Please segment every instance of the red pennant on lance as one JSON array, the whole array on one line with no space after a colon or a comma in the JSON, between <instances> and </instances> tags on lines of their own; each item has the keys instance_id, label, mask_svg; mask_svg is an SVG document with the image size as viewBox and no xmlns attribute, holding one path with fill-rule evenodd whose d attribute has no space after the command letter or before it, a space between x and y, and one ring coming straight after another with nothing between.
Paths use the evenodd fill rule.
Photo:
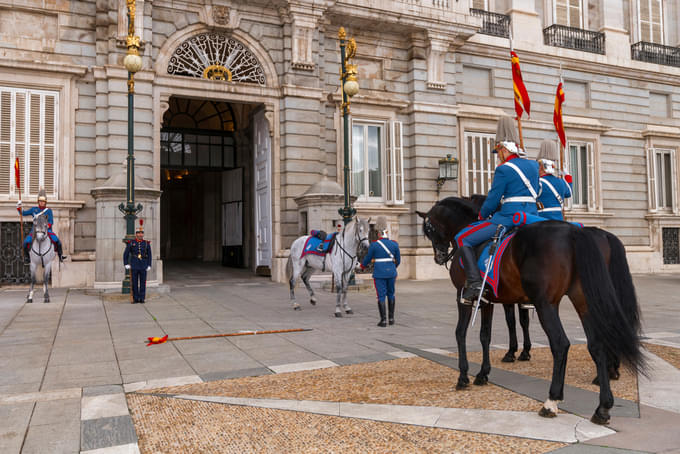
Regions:
<instances>
[{"instance_id":1,"label":"red pennant on lance","mask_svg":"<svg viewBox=\"0 0 680 454\"><path fill-rule=\"evenodd\" d=\"M21 192L20 177L20 168L19 159L15 157L15 166L14 164L15 172L15 180L17 189Z\"/></svg>"},{"instance_id":2,"label":"red pennant on lance","mask_svg":"<svg viewBox=\"0 0 680 454\"><path fill-rule=\"evenodd\" d=\"M514 96L515 104L515 110L518 118L521 118L524 109L527 113L530 117L530 99L522 78L519 62L519 58L515 52L511 50L511 60Z\"/></svg>"},{"instance_id":3,"label":"red pennant on lance","mask_svg":"<svg viewBox=\"0 0 680 454\"><path fill-rule=\"evenodd\" d=\"M148 337L148 342L147 346L153 345L156 344L161 344L167 342L168 336L168 335L163 336L165 337Z\"/></svg>"},{"instance_id":4,"label":"red pennant on lance","mask_svg":"<svg viewBox=\"0 0 680 454\"><path fill-rule=\"evenodd\" d=\"M562 105L565 100L565 95L563 89L563 85L561 81L557 87L555 98L554 112L553 116L553 120L557 134L563 147L566 147L566 136L563 123L562 110Z\"/></svg>"}]
</instances>

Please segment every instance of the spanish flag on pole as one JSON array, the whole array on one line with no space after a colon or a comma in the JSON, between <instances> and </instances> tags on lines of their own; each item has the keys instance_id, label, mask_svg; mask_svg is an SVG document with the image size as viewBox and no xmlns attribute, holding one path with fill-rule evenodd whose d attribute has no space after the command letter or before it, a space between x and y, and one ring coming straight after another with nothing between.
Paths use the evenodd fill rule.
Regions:
<instances>
[{"instance_id":1,"label":"spanish flag on pole","mask_svg":"<svg viewBox=\"0 0 680 454\"><path fill-rule=\"evenodd\" d=\"M526 111L528 116L530 116L530 99L522 78L519 62L519 58L515 52L511 49L511 60L514 96L515 104L515 110L518 118L521 118L524 109Z\"/></svg>"},{"instance_id":2,"label":"spanish flag on pole","mask_svg":"<svg viewBox=\"0 0 680 454\"><path fill-rule=\"evenodd\" d=\"M563 123L562 112L562 105L565 100L565 95L563 89L563 85L562 81L558 84L555 97L555 101L553 119L556 131L560 140L562 147L566 147L566 136Z\"/></svg>"},{"instance_id":3,"label":"spanish flag on pole","mask_svg":"<svg viewBox=\"0 0 680 454\"><path fill-rule=\"evenodd\" d=\"M18 191L21 192L20 177L20 168L19 159L15 157L15 163L14 167L15 171L15 180L16 186Z\"/></svg>"}]
</instances>

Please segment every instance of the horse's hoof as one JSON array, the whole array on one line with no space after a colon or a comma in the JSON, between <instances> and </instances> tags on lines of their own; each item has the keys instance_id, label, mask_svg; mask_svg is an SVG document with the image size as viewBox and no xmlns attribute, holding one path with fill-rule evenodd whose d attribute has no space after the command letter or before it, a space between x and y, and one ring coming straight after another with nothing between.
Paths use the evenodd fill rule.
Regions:
<instances>
[{"instance_id":1,"label":"horse's hoof","mask_svg":"<svg viewBox=\"0 0 680 454\"><path fill-rule=\"evenodd\" d=\"M301 311L301 307L299 306L295 306L292 308L296 311Z\"/></svg>"},{"instance_id":2,"label":"horse's hoof","mask_svg":"<svg viewBox=\"0 0 680 454\"><path fill-rule=\"evenodd\" d=\"M44 300L44 303L49 303L50 301L51 300L48 299Z\"/></svg>"},{"instance_id":3,"label":"horse's hoof","mask_svg":"<svg viewBox=\"0 0 680 454\"><path fill-rule=\"evenodd\" d=\"M310 299L310 304L314 306L317 304L317 301L313 299Z\"/></svg>"},{"instance_id":4,"label":"horse's hoof","mask_svg":"<svg viewBox=\"0 0 680 454\"><path fill-rule=\"evenodd\" d=\"M340 312L335 312L335 314L334 314L336 318L342 318L342 313Z\"/></svg>"},{"instance_id":5,"label":"horse's hoof","mask_svg":"<svg viewBox=\"0 0 680 454\"><path fill-rule=\"evenodd\" d=\"M591 418L590 421L595 424L601 425L605 425L609 423L610 417L608 413L608 411L600 412L596 411Z\"/></svg>"},{"instance_id":6,"label":"horse's hoof","mask_svg":"<svg viewBox=\"0 0 680 454\"><path fill-rule=\"evenodd\" d=\"M348 314L354 314L353 310L350 309L345 311L347 315Z\"/></svg>"},{"instance_id":7,"label":"horse's hoof","mask_svg":"<svg viewBox=\"0 0 680 454\"><path fill-rule=\"evenodd\" d=\"M557 414L553 411L544 407L543 406L539 412L538 411L539 416L549 418L553 418L557 416Z\"/></svg>"},{"instance_id":8,"label":"horse's hoof","mask_svg":"<svg viewBox=\"0 0 680 454\"><path fill-rule=\"evenodd\" d=\"M526 351L522 351L518 358L518 361L529 361L531 357L530 353Z\"/></svg>"},{"instance_id":9,"label":"horse's hoof","mask_svg":"<svg viewBox=\"0 0 680 454\"><path fill-rule=\"evenodd\" d=\"M503 358L501 360L502 362L507 363L511 363L515 361L515 357L514 353L508 352L507 352Z\"/></svg>"},{"instance_id":10,"label":"horse's hoof","mask_svg":"<svg viewBox=\"0 0 680 454\"><path fill-rule=\"evenodd\" d=\"M456 390L458 391L463 390L467 390L469 387L469 382L461 382L460 379L456 385Z\"/></svg>"},{"instance_id":11,"label":"horse's hoof","mask_svg":"<svg viewBox=\"0 0 680 454\"><path fill-rule=\"evenodd\" d=\"M488 384L488 377L486 376L478 376L480 375L476 376L474 381L473 384L479 386L483 386Z\"/></svg>"},{"instance_id":12,"label":"horse's hoof","mask_svg":"<svg viewBox=\"0 0 680 454\"><path fill-rule=\"evenodd\" d=\"M25 302L27 303L31 303L34 301L31 299L29 299Z\"/></svg>"}]
</instances>

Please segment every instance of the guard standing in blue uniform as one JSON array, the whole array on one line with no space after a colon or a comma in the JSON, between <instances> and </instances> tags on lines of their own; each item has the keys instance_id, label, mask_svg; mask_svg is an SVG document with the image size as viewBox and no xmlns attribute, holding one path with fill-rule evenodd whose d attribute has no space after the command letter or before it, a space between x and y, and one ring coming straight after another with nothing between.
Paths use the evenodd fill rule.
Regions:
<instances>
[{"instance_id":1,"label":"guard standing in blue uniform","mask_svg":"<svg viewBox=\"0 0 680 454\"><path fill-rule=\"evenodd\" d=\"M61 242L57 236L52 230L53 222L54 222L52 209L47 208L47 199L45 190L41 188L38 194L37 207L32 207L26 210L22 210L22 201L20 200L16 204L17 209L22 216L32 216L34 219L43 214L47 216L48 226L48 234L55 246L58 257L61 263L66 257L64 256ZM30 250L33 239L33 230L24 240L23 246L25 254L24 258L26 263L29 263L30 259Z\"/></svg>"},{"instance_id":2,"label":"guard standing in blue uniform","mask_svg":"<svg viewBox=\"0 0 680 454\"><path fill-rule=\"evenodd\" d=\"M519 157L525 153L513 141L503 141L496 144L494 151L502 163L496 168L490 191L480 210L479 221L471 224L463 229L456 235L455 240L461 251L463 264L467 280L462 296L464 300L471 302L477 299L482 287L482 282L474 247L491 238L497 230L498 225L503 225L509 228L514 225L535 222L542 219L538 216L536 203L539 187L538 162ZM516 212L522 219L518 223Z\"/></svg>"},{"instance_id":3,"label":"guard standing in blue uniform","mask_svg":"<svg viewBox=\"0 0 680 454\"><path fill-rule=\"evenodd\" d=\"M563 212L565 199L572 197L572 177L568 174L564 175L564 180L555 176L556 170L556 162L558 159L557 145L552 141L546 140L542 142L537 160L539 164L540 186L538 193L538 201L540 206L538 212L540 216L548 219L564 221Z\"/></svg>"},{"instance_id":4,"label":"guard standing in blue uniform","mask_svg":"<svg viewBox=\"0 0 680 454\"><path fill-rule=\"evenodd\" d=\"M387 296L389 315L389 324L394 325L395 299L395 283L397 276L397 268L400 263L400 252L398 243L388 238L388 230L386 218L381 216L378 219L375 227L378 232L379 239L371 244L360 266L362 270L366 268L371 261L374 265L373 272L374 283L376 291L380 320L377 326L382 327L386 327L386 314L385 299Z\"/></svg>"},{"instance_id":5,"label":"guard standing in blue uniform","mask_svg":"<svg viewBox=\"0 0 680 454\"><path fill-rule=\"evenodd\" d=\"M123 257L126 270L131 270L131 275L130 284L133 297L133 303L145 303L146 281L146 277L147 273L151 268L152 255L150 241L144 240L143 220L140 220L139 225L136 231L135 239L128 242Z\"/></svg>"}]
</instances>

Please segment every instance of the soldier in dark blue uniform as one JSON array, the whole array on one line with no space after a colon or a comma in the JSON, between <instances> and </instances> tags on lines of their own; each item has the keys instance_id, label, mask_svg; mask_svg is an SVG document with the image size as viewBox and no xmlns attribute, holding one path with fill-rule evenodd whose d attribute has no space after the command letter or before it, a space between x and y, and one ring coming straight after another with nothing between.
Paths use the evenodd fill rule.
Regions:
<instances>
[{"instance_id":1,"label":"soldier in dark blue uniform","mask_svg":"<svg viewBox=\"0 0 680 454\"><path fill-rule=\"evenodd\" d=\"M563 212L565 199L572 197L572 177L568 174L564 175L564 180L555 175L556 171L555 165L558 158L558 153L556 145L554 141L546 140L542 142L537 160L539 162L540 186L538 193L538 200L541 206L538 211L540 216L544 218L563 221Z\"/></svg>"},{"instance_id":2,"label":"soldier in dark blue uniform","mask_svg":"<svg viewBox=\"0 0 680 454\"><path fill-rule=\"evenodd\" d=\"M375 289L376 289L380 321L376 326L386 327L386 318L385 297L387 297L389 314L389 324L394 325L395 297L395 283L397 276L397 268L400 263L400 252L398 243L388 238L388 233L387 222L385 217L380 216L376 223L376 229L379 235L379 239L371 244L366 255L361 264L361 269L365 269L370 263L374 264L373 274Z\"/></svg>"},{"instance_id":3,"label":"soldier in dark blue uniform","mask_svg":"<svg viewBox=\"0 0 680 454\"><path fill-rule=\"evenodd\" d=\"M463 300L475 302L482 288L482 281L475 252L473 247L491 238L496 231L499 224L509 228L516 224L515 213L519 213L521 218L520 224L535 222L542 219L538 216L536 203L537 193L539 189L539 181L538 162L522 158L524 154L515 142L507 141L498 142L493 153L498 153L498 157L501 163L495 170L491 188L479 214L480 221L476 222L461 230L455 237L456 242L461 251L461 255L467 280L466 286L462 295Z\"/></svg>"},{"instance_id":4,"label":"soldier in dark blue uniform","mask_svg":"<svg viewBox=\"0 0 680 454\"><path fill-rule=\"evenodd\" d=\"M140 220L139 225L136 231L135 239L128 242L123 257L126 270L131 270L131 280L130 284L133 297L133 303L145 303L146 279L146 274L151 268L152 255L150 241L144 240L143 220Z\"/></svg>"}]
</instances>

